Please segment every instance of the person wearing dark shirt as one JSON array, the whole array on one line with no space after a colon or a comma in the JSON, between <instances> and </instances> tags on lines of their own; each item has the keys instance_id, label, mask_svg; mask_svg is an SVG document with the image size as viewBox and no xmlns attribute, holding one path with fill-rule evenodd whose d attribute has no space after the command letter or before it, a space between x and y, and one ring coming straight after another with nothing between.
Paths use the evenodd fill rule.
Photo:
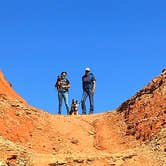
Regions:
<instances>
[{"instance_id":1,"label":"person wearing dark shirt","mask_svg":"<svg viewBox=\"0 0 166 166\"><path fill-rule=\"evenodd\" d=\"M68 79L66 78L67 74L67 72L62 72L60 76L58 76L58 78L56 82L55 87L57 88L58 94L58 103L59 101L58 110L58 114L61 114L62 108L62 100L64 99L65 104L67 112L67 116L69 114L69 110L68 99L68 92L70 87L70 83Z\"/></svg>"},{"instance_id":2,"label":"person wearing dark shirt","mask_svg":"<svg viewBox=\"0 0 166 166\"><path fill-rule=\"evenodd\" d=\"M94 94L96 86L96 80L94 75L90 72L90 68L86 68L85 70L85 74L82 78L82 85L83 91L81 103L82 109L82 114L86 114L86 105L85 105L87 97L89 97L90 107L90 109L89 114L93 114L94 112Z\"/></svg>"}]
</instances>

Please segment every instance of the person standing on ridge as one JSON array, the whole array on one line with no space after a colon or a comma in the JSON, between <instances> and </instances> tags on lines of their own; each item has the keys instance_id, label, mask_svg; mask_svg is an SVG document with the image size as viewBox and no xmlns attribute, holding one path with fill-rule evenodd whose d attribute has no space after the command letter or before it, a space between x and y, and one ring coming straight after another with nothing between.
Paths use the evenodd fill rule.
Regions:
<instances>
[{"instance_id":1,"label":"person standing on ridge","mask_svg":"<svg viewBox=\"0 0 166 166\"><path fill-rule=\"evenodd\" d=\"M82 85L83 91L81 103L82 109L82 114L86 114L86 107L85 103L88 96L89 98L90 106L90 110L89 114L93 114L94 112L94 93L96 86L96 80L94 75L90 72L90 68L86 68L85 70L85 74L82 78Z\"/></svg>"},{"instance_id":2,"label":"person standing on ridge","mask_svg":"<svg viewBox=\"0 0 166 166\"><path fill-rule=\"evenodd\" d=\"M67 112L67 116L69 114L69 110L68 99L68 94L69 94L68 92L70 87L70 83L68 79L66 78L67 74L67 72L62 72L60 76L58 76L55 86L57 88L58 94L58 103L59 101L58 110L58 114L61 114L62 108L62 100L64 99L65 104Z\"/></svg>"}]
</instances>

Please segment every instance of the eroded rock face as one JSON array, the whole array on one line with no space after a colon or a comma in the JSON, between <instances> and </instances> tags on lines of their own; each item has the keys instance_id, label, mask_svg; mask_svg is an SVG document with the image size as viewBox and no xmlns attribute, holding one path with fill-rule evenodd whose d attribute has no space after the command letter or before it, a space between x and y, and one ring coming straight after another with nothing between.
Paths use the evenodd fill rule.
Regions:
<instances>
[{"instance_id":1,"label":"eroded rock face","mask_svg":"<svg viewBox=\"0 0 166 166\"><path fill-rule=\"evenodd\" d=\"M126 134L130 135L134 135L136 138L144 141L152 138L152 136L159 132L161 128L166 126L166 69L163 69L162 73L151 81L150 83L138 92L132 97L125 102L121 104L121 106L117 109L119 113L123 115L127 126L126 130Z\"/></svg>"},{"instance_id":2,"label":"eroded rock face","mask_svg":"<svg viewBox=\"0 0 166 166\"><path fill-rule=\"evenodd\" d=\"M18 144L16 144L0 136L0 165L5 166L33 166L33 164L30 159L31 154L22 146Z\"/></svg>"}]
</instances>

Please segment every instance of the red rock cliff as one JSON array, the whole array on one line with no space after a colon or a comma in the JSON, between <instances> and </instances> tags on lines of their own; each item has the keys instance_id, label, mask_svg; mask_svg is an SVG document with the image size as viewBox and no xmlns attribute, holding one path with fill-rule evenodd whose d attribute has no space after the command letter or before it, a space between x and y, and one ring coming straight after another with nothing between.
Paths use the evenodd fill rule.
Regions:
<instances>
[{"instance_id":1,"label":"red rock cliff","mask_svg":"<svg viewBox=\"0 0 166 166\"><path fill-rule=\"evenodd\" d=\"M132 135L136 137L138 139L140 139L144 141L152 138L153 135L158 134L156 133L160 131L160 129L166 126L166 69L163 69L162 73L151 81L150 83L132 97L123 103L121 105L118 109L119 112L124 116L126 124L127 124L126 134Z\"/></svg>"}]
</instances>

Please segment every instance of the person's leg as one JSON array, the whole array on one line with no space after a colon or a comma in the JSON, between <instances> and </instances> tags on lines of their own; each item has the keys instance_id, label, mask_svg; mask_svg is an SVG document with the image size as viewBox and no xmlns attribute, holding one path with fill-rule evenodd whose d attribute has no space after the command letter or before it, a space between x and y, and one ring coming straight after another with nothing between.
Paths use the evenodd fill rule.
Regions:
<instances>
[{"instance_id":1,"label":"person's leg","mask_svg":"<svg viewBox=\"0 0 166 166\"><path fill-rule=\"evenodd\" d=\"M83 91L83 93L81 101L82 110L82 114L86 114L86 104L85 106L86 99L88 95L86 91Z\"/></svg>"},{"instance_id":2,"label":"person's leg","mask_svg":"<svg viewBox=\"0 0 166 166\"><path fill-rule=\"evenodd\" d=\"M63 95L64 100L67 112L67 115L69 115L69 111L68 98L68 92L64 92Z\"/></svg>"},{"instance_id":3,"label":"person's leg","mask_svg":"<svg viewBox=\"0 0 166 166\"><path fill-rule=\"evenodd\" d=\"M89 96L90 106L90 110L89 114L93 114L94 112L94 94L90 93L87 95Z\"/></svg>"},{"instance_id":4,"label":"person's leg","mask_svg":"<svg viewBox=\"0 0 166 166\"><path fill-rule=\"evenodd\" d=\"M62 92L59 92L58 90L58 103L59 101L58 110L58 114L61 114L62 108Z\"/></svg>"}]
</instances>

